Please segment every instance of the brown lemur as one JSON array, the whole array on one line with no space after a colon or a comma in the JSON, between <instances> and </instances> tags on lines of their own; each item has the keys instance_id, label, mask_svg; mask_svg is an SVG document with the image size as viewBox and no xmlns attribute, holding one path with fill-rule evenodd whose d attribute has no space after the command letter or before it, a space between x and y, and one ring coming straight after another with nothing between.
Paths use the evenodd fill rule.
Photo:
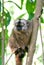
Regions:
<instances>
[{"instance_id":1,"label":"brown lemur","mask_svg":"<svg viewBox=\"0 0 44 65\"><path fill-rule=\"evenodd\" d=\"M15 20L14 23L14 27L11 34L8 42L12 52L14 51L14 53L16 57L16 65L22 65L22 59L24 58L26 51L28 54L28 50L30 43L32 32L33 25L32 22L30 22L24 19L17 19L19 20Z\"/></svg>"}]
</instances>

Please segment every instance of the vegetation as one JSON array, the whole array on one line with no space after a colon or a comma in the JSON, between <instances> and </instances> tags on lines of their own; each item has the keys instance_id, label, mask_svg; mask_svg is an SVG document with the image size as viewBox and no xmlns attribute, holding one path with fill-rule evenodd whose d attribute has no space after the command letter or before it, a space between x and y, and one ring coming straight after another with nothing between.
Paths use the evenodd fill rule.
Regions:
<instances>
[{"instance_id":1,"label":"vegetation","mask_svg":"<svg viewBox=\"0 0 44 65\"><path fill-rule=\"evenodd\" d=\"M2 40L1 42L2 38L2 35L1 37L2 33L2 29L1 31L2 26L2 21L1 23L2 19L2 15L3 15L3 21L4 22L3 26L5 26L4 30L5 34L5 38L4 45L5 47L3 48L6 48L9 36L8 35L8 29L7 28L11 21L12 20L18 19L21 18L21 19L25 17L26 15L27 13L28 15L27 21L28 20L30 20L34 17L36 5L36 0L26 0L26 4L24 1L24 0L19 1L21 0L18 1L21 3L21 6L17 4L17 1L16 4L14 0L6 0L8 1L4 1L4 7L3 5L4 9L4 10L3 14L2 13L2 8L1 10L2 4L1 0L0 3L0 64L2 65L2 61L1 63L2 59L1 61L2 49ZM14 9L17 7L21 13L21 10L22 12L24 5L25 7L26 12L22 13L16 17L14 19L14 15L12 14L18 15L16 14L15 14ZM44 24L44 19L42 15L44 14L44 9L40 18L40 23ZM42 63L42 57L41 59L42 55L41 53L41 57L40 55L37 59ZM10 5L9 9L6 8L5 4L6 4ZM37 49L35 53L37 53L39 46L38 48L39 45L36 46ZM43 8L43 7L42 6L42 8ZM25 18L25 19L26 19L27 18ZM5 50L5 52L6 52L6 51Z\"/></svg>"}]
</instances>

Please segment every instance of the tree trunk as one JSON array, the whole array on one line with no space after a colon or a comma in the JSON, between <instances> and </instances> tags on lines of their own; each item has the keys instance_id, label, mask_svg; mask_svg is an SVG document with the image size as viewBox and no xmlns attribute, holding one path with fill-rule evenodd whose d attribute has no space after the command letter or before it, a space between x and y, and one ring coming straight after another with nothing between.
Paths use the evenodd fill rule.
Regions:
<instances>
[{"instance_id":1,"label":"tree trunk","mask_svg":"<svg viewBox=\"0 0 44 65\"><path fill-rule=\"evenodd\" d=\"M26 65L32 65L33 56L35 51L36 45L37 34L39 25L39 17L41 16L42 4L42 0L37 0L36 7L35 15L33 19L32 18L33 24L33 28L31 40L29 48L28 55L26 63Z\"/></svg>"}]
</instances>

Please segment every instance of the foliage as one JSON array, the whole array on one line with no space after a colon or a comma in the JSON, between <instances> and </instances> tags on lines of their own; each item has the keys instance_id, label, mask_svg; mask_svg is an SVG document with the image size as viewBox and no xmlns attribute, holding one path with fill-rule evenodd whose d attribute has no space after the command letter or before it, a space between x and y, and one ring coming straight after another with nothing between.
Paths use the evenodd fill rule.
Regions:
<instances>
[{"instance_id":1,"label":"foliage","mask_svg":"<svg viewBox=\"0 0 44 65\"><path fill-rule=\"evenodd\" d=\"M4 10L4 25L7 27L9 25L11 18L10 14L7 10L6 13Z\"/></svg>"},{"instance_id":2,"label":"foliage","mask_svg":"<svg viewBox=\"0 0 44 65\"><path fill-rule=\"evenodd\" d=\"M7 27L10 23L12 17L11 16L9 11L4 7L4 13L3 11L4 15L3 17L4 21L3 19L4 23L5 28L6 26L5 31L5 48L6 46L8 41L9 35L8 37L8 32ZM26 2L25 7L28 14L28 20L31 20L34 16L35 9L36 5L36 0L32 1L34 0L26 0ZM23 6L24 0L21 0L21 6L18 5L18 4L11 0L9 0L4 3L4 4L9 2L10 5L12 5L10 3L12 3L17 6L18 9L21 10L23 9ZM1 31L0 34L0 57L2 55L1 52L2 45L1 38ZM2 5L0 1L0 21L2 19L1 6ZM25 14L26 16L26 13L24 13L20 15L19 13L19 15L16 19L22 18ZM43 22L44 24L44 20L43 17L40 18L42 24ZM42 60L40 56L38 59L42 62L41 60ZM37 49L38 51L39 44L37 47ZM1 27L1 21L0 23L0 29ZM0 59L0 64L1 62L1 57ZM36 52L37 54L37 50Z\"/></svg>"},{"instance_id":3,"label":"foliage","mask_svg":"<svg viewBox=\"0 0 44 65\"><path fill-rule=\"evenodd\" d=\"M34 13L33 13L35 9L36 1L36 0L33 2L33 0L27 0L26 5L26 9L28 13L29 17L28 19L30 20L34 17Z\"/></svg>"},{"instance_id":4,"label":"foliage","mask_svg":"<svg viewBox=\"0 0 44 65\"><path fill-rule=\"evenodd\" d=\"M1 11L1 1L0 3L0 13Z\"/></svg>"},{"instance_id":5,"label":"foliage","mask_svg":"<svg viewBox=\"0 0 44 65\"><path fill-rule=\"evenodd\" d=\"M30 20L34 17L34 13L30 13L32 14L29 14L29 16L28 20Z\"/></svg>"},{"instance_id":6,"label":"foliage","mask_svg":"<svg viewBox=\"0 0 44 65\"><path fill-rule=\"evenodd\" d=\"M15 19L20 19L27 13L23 13L25 14L22 14L18 17Z\"/></svg>"},{"instance_id":7,"label":"foliage","mask_svg":"<svg viewBox=\"0 0 44 65\"><path fill-rule=\"evenodd\" d=\"M2 58L1 57L2 53L1 50L2 52L2 48L1 37L1 31L0 34L0 65L2 65Z\"/></svg>"},{"instance_id":8,"label":"foliage","mask_svg":"<svg viewBox=\"0 0 44 65\"><path fill-rule=\"evenodd\" d=\"M0 65L2 65L2 58L0 56Z\"/></svg>"},{"instance_id":9,"label":"foliage","mask_svg":"<svg viewBox=\"0 0 44 65\"><path fill-rule=\"evenodd\" d=\"M30 0L27 0L26 5L26 9L28 13L29 14L34 12L35 8L36 0L33 2L33 0L30 2Z\"/></svg>"},{"instance_id":10,"label":"foliage","mask_svg":"<svg viewBox=\"0 0 44 65\"><path fill-rule=\"evenodd\" d=\"M44 23L44 19L41 17L40 16L41 23Z\"/></svg>"},{"instance_id":11,"label":"foliage","mask_svg":"<svg viewBox=\"0 0 44 65\"><path fill-rule=\"evenodd\" d=\"M3 22L4 20L4 25L7 27L9 25L11 18L10 13L7 11L2 12L4 13L3 20L4 18ZM2 19L2 13L0 16ZM0 25L1 27L1 22Z\"/></svg>"},{"instance_id":12,"label":"foliage","mask_svg":"<svg viewBox=\"0 0 44 65\"><path fill-rule=\"evenodd\" d=\"M1 31L0 34L0 57L1 55L1 49L2 51L1 47L2 48L1 37Z\"/></svg>"},{"instance_id":13,"label":"foliage","mask_svg":"<svg viewBox=\"0 0 44 65\"><path fill-rule=\"evenodd\" d=\"M39 58L38 56L39 63L40 61L42 64L43 60L42 62L43 58L42 60L42 54Z\"/></svg>"},{"instance_id":14,"label":"foliage","mask_svg":"<svg viewBox=\"0 0 44 65\"><path fill-rule=\"evenodd\" d=\"M5 48L7 46L8 38L9 38L8 34L8 30L6 28L5 30Z\"/></svg>"}]
</instances>

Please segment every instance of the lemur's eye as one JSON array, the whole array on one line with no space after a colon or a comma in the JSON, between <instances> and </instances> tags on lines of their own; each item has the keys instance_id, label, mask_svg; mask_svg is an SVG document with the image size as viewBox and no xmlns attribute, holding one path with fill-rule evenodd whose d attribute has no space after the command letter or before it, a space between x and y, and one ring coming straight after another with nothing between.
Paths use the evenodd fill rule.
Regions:
<instances>
[{"instance_id":1,"label":"lemur's eye","mask_svg":"<svg viewBox=\"0 0 44 65\"><path fill-rule=\"evenodd\" d=\"M22 26L22 27L26 24L22 23L18 23L20 24L16 23L15 22L15 26Z\"/></svg>"},{"instance_id":2,"label":"lemur's eye","mask_svg":"<svg viewBox=\"0 0 44 65\"><path fill-rule=\"evenodd\" d=\"M22 23L21 22L21 26L24 26L26 24Z\"/></svg>"}]
</instances>

